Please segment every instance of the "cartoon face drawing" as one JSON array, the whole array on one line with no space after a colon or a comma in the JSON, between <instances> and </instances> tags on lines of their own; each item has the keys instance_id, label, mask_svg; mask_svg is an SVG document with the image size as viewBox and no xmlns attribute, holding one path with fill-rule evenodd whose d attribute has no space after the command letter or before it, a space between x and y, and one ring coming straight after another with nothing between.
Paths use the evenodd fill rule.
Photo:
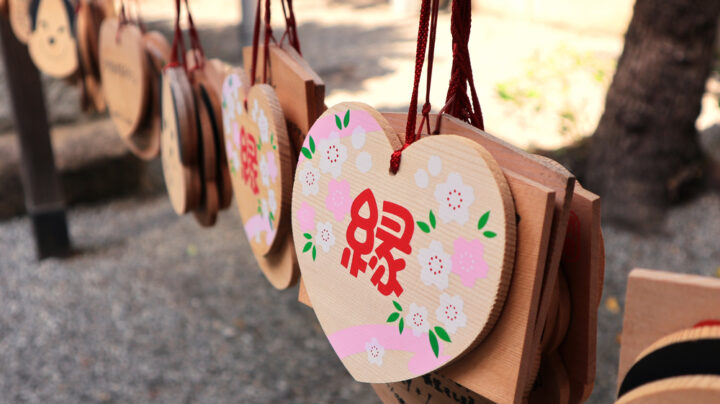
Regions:
<instances>
[{"instance_id":1,"label":"cartoon face drawing","mask_svg":"<svg viewBox=\"0 0 720 404\"><path fill-rule=\"evenodd\" d=\"M64 78L75 72L78 66L78 58L74 33L74 15L73 8L67 0L33 0L30 7L32 30L28 42L29 51L35 65L45 73L58 78Z\"/></svg>"}]
</instances>

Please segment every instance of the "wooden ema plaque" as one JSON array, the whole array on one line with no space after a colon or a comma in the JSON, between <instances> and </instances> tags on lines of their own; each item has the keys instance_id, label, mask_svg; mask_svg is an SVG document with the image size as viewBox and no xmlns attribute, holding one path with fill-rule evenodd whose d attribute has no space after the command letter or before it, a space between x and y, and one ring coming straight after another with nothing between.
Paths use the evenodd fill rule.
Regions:
<instances>
[{"instance_id":1,"label":"wooden ema plaque","mask_svg":"<svg viewBox=\"0 0 720 404\"><path fill-rule=\"evenodd\" d=\"M293 162L293 153L287 133L287 126L278 100L271 86L260 84L250 87L242 69L236 69L224 79L222 103L226 150L234 192L247 237L260 268L273 286L279 289L284 289L294 284L297 278L297 270L288 235Z\"/></svg>"},{"instance_id":2,"label":"wooden ema plaque","mask_svg":"<svg viewBox=\"0 0 720 404\"><path fill-rule=\"evenodd\" d=\"M573 262L581 264L590 256L595 256L592 273L587 279L601 279L590 283L596 286L585 294L598 297L586 311L596 310L599 299L603 262L601 230L593 224L599 222L599 209L596 215L587 215L599 206L597 197L578 187L575 198L566 193L573 188L574 179L566 170L543 158L526 153L452 117L442 116L442 130L465 136L483 145L497 158L511 188L518 217L516 262L511 285L502 314L494 328L483 342L456 362L438 371L473 391L496 402L520 402L529 392L540 366L538 354L541 350L540 340L548 319L536 330L537 308L547 271L558 270L548 266L548 250L551 245L559 245L558 254L563 251L563 244L571 244L564 239L564 230L551 227L558 222L554 215L569 215L571 206L564 201L582 201L583 193L593 209L572 206L582 224L582 235L594 228L597 237L583 237L574 241L575 250L583 252ZM398 132L405 129L406 114L384 113L385 116ZM565 328L571 329L591 317L586 315L585 320L572 317ZM299 301L310 304L304 285L301 283ZM590 362L590 358L580 356L574 360L584 366ZM572 302L583 295L582 289L573 289ZM555 285L559 280L556 272L552 293L545 292L555 300ZM559 332L554 344L564 335ZM554 240L559 234L563 234L563 239ZM576 285L575 281L569 280L567 285ZM558 311L556 307L547 313ZM563 362L553 361L556 365ZM547 374L552 372L541 370Z\"/></svg>"},{"instance_id":3,"label":"wooden ema plaque","mask_svg":"<svg viewBox=\"0 0 720 404\"><path fill-rule=\"evenodd\" d=\"M218 211L229 206L232 194L230 180L226 163L222 169L221 160L225 161L224 155L225 151L222 146L223 130L222 113L220 104L222 82L225 75L224 69L220 64L205 60L201 53L191 49L187 54L188 68L192 78L192 85L197 113L198 132L200 136L200 142L198 146L198 155L202 190L201 203L193 213L199 224L206 227L214 225L216 221Z\"/></svg>"},{"instance_id":4,"label":"wooden ema plaque","mask_svg":"<svg viewBox=\"0 0 720 404\"><path fill-rule=\"evenodd\" d=\"M9 14L9 19L12 30L16 38L22 43L27 44L32 28L32 24L30 14L30 8L31 0L6 0L8 1L7 5Z\"/></svg>"},{"instance_id":5,"label":"wooden ema plaque","mask_svg":"<svg viewBox=\"0 0 720 404\"><path fill-rule=\"evenodd\" d=\"M325 109L324 103L325 87L323 82L302 57L291 47L280 47L272 44L269 51L268 72L267 84L273 87L277 96L288 124L288 133L294 150L298 153L306 135L315 121ZM252 47L244 47L243 52L246 72L252 72ZM258 67L263 66L264 58L264 46L258 46ZM262 82L263 68L258 68L256 74L256 82Z\"/></svg>"},{"instance_id":6,"label":"wooden ema plaque","mask_svg":"<svg viewBox=\"0 0 720 404\"><path fill-rule=\"evenodd\" d=\"M372 386L380 399L386 404L408 404L412 403L433 404L455 404L459 403L470 404L492 404L492 402L445 377L438 373L435 372L413 379L400 382L383 384L373 384Z\"/></svg>"},{"instance_id":7,"label":"wooden ema plaque","mask_svg":"<svg viewBox=\"0 0 720 404\"><path fill-rule=\"evenodd\" d=\"M335 351L356 380L375 383L400 381L425 374L446 364L477 344L492 327L503 304L512 269L515 244L515 211L507 182L495 160L478 144L458 136L449 135L423 138L405 150L399 172L394 176L389 173L390 155L402 146L398 136L382 115L362 103L344 103L329 109L314 124L303 146L297 169L293 197L293 229L298 257L305 285L319 320Z\"/></svg>"},{"instance_id":8,"label":"wooden ema plaque","mask_svg":"<svg viewBox=\"0 0 720 404\"><path fill-rule=\"evenodd\" d=\"M198 139L195 107L191 88L183 66L166 69L163 75L161 97L162 126L161 151L163 173L168 194L173 208L176 213L181 215L195 209L200 203L202 185L197 166L197 151Z\"/></svg>"},{"instance_id":9,"label":"wooden ema plaque","mask_svg":"<svg viewBox=\"0 0 720 404\"><path fill-rule=\"evenodd\" d=\"M108 18L102 24L100 31L100 40L99 61L104 93L110 115L116 128L123 139L128 139L135 133L144 118L149 94L149 68L143 40L143 35L138 26L129 23L119 26L118 18Z\"/></svg>"},{"instance_id":10,"label":"wooden ema plaque","mask_svg":"<svg viewBox=\"0 0 720 404\"><path fill-rule=\"evenodd\" d=\"M695 342L708 339L720 341L720 288L720 279L691 275L641 269L635 269L630 273L627 290L618 375L618 386L622 387L630 371L638 371L633 366L669 345L686 341ZM716 403L720 401L720 375L697 372L693 375L687 375L659 378L669 367L671 372L689 365L681 360L670 362L654 359L655 363L649 363L655 372L655 379L630 390L620 397L618 403L628 404L655 403ZM682 358L692 363L710 359L717 365L718 349L713 349L704 353L679 351Z\"/></svg>"},{"instance_id":11,"label":"wooden ema plaque","mask_svg":"<svg viewBox=\"0 0 720 404\"><path fill-rule=\"evenodd\" d=\"M161 93L162 69L169 62L171 50L170 45L163 35L156 31L151 31L143 34L143 45L148 67L148 104L138 128L127 138L121 137L130 151L138 157L144 160L152 160L158 156L160 149L160 142L162 129L160 91Z\"/></svg>"},{"instance_id":12,"label":"wooden ema plaque","mask_svg":"<svg viewBox=\"0 0 720 404\"><path fill-rule=\"evenodd\" d=\"M28 38L28 51L34 63L42 72L57 78L67 78L76 72L78 68L77 42L74 36L75 13L72 4L66 0L33 0L30 5L31 32Z\"/></svg>"}]
</instances>

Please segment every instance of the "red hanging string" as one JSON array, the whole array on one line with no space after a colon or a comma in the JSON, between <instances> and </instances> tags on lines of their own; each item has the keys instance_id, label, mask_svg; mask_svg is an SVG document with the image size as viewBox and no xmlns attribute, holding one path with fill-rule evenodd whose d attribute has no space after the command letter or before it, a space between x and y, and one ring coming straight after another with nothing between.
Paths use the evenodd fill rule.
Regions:
<instances>
[{"instance_id":1,"label":"red hanging string","mask_svg":"<svg viewBox=\"0 0 720 404\"><path fill-rule=\"evenodd\" d=\"M191 44L192 53L194 58L195 62L194 70L203 68L205 61L205 56L198 33L193 20L189 6L188 0L185 0L185 4L187 13L188 23L188 27Z\"/></svg>"},{"instance_id":2,"label":"red hanging string","mask_svg":"<svg viewBox=\"0 0 720 404\"><path fill-rule=\"evenodd\" d=\"M720 320L706 320L700 322L693 326L695 327L692 328L697 328L709 326L720 326Z\"/></svg>"},{"instance_id":3,"label":"red hanging string","mask_svg":"<svg viewBox=\"0 0 720 404\"><path fill-rule=\"evenodd\" d=\"M267 73L269 61L269 49L270 39L272 38L274 42L271 24L271 19L270 0L265 0L265 23L264 46L264 52L263 75L263 83L267 83Z\"/></svg>"},{"instance_id":4,"label":"red hanging string","mask_svg":"<svg viewBox=\"0 0 720 404\"><path fill-rule=\"evenodd\" d=\"M128 19L124 2L122 2L121 5L119 14L118 19L118 26L116 32L116 43L119 43L121 30L129 21ZM82 2L79 2L78 5L82 4Z\"/></svg>"},{"instance_id":5,"label":"red hanging string","mask_svg":"<svg viewBox=\"0 0 720 404\"><path fill-rule=\"evenodd\" d=\"M172 45L171 50L170 61L165 67L165 69L176 67L180 66L185 67L184 58L185 46L181 28L180 27L180 10L181 0L175 0L176 10L175 31ZM181 52L178 52L178 48L180 48Z\"/></svg>"},{"instance_id":6,"label":"red hanging string","mask_svg":"<svg viewBox=\"0 0 720 404\"><path fill-rule=\"evenodd\" d=\"M281 38L279 42L282 43L285 38L287 37L289 43L301 56L302 54L300 47L299 37L297 31L296 19L295 18L293 6L293 0L282 0L281 2L284 16L286 24L286 29ZM287 10L286 7L286 2L287 4Z\"/></svg>"},{"instance_id":7,"label":"red hanging string","mask_svg":"<svg viewBox=\"0 0 720 404\"><path fill-rule=\"evenodd\" d=\"M432 74L432 67L433 63L435 35L437 23L437 17L439 1L435 0L422 0L421 6L416 49L415 72L413 87L406 125L405 137L405 141L402 147L391 154L390 167L391 173L396 173L399 168L402 152L411 144L419 138L420 132L415 132L416 125L419 85L424 63L427 48L429 47L428 67L426 87L426 100L422 112L423 118L420 125L420 130L429 117L431 107L429 99ZM428 31L428 27L431 15L432 13L432 21L430 34Z\"/></svg>"},{"instance_id":8,"label":"red hanging string","mask_svg":"<svg viewBox=\"0 0 720 404\"><path fill-rule=\"evenodd\" d=\"M257 0L256 9L256 13L253 34L252 62L251 73L251 86L255 84L256 79L257 57L258 50L259 34L261 22L261 0Z\"/></svg>"},{"instance_id":9,"label":"red hanging string","mask_svg":"<svg viewBox=\"0 0 720 404\"><path fill-rule=\"evenodd\" d=\"M445 105L437 116L436 131L438 133L442 114L447 113L484 131L484 121L474 82L468 46L471 26L471 0L452 0L451 29L453 49L453 60L451 77ZM470 91L470 97L468 97L468 86Z\"/></svg>"},{"instance_id":10,"label":"red hanging string","mask_svg":"<svg viewBox=\"0 0 720 404\"><path fill-rule=\"evenodd\" d=\"M263 54L263 83L267 83L267 74L269 58L269 49L270 41L276 43L272 30L271 23L270 0L265 0L265 12L263 21L264 29ZM261 0L258 0L257 4L255 22L253 34L252 64L251 71L251 86L255 84L256 80L260 31L261 21Z\"/></svg>"}]
</instances>

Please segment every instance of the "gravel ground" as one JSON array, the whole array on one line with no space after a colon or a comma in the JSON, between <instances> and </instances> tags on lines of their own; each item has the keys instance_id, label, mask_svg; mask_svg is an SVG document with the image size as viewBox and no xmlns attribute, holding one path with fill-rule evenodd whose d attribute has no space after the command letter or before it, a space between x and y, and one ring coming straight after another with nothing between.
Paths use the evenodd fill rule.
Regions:
<instances>
[{"instance_id":1,"label":"gravel ground","mask_svg":"<svg viewBox=\"0 0 720 404\"><path fill-rule=\"evenodd\" d=\"M162 402L237 403L296 402L301 403L378 402L370 387L353 382L334 355L311 310L296 301L296 289L280 292L271 288L253 262L234 209L221 215L217 226L209 230L199 228L190 217L176 218L165 198L116 201L108 205L77 208L70 212L71 231L78 251L72 258L35 261L26 217L0 224L0 364L0 402ZM615 383L626 274L633 267L661 268L710 275L720 266L720 214L720 195L709 194L671 212L663 231L649 236L636 235L614 227L605 226L607 266L604 296L600 311L599 360L597 384L591 403L611 403ZM618 298L620 310L607 302Z\"/></svg>"},{"instance_id":2,"label":"gravel ground","mask_svg":"<svg viewBox=\"0 0 720 404\"><path fill-rule=\"evenodd\" d=\"M0 403L156 402L175 403L377 402L371 387L355 383L345 371L323 335L311 309L297 302L297 289L279 292L271 287L254 264L235 212L221 215L218 225L210 230L200 229L191 217L176 218L165 198L119 201L105 206L78 208L70 213L71 230L78 253L70 259L36 262L27 218L17 219L0 225L0 369Z\"/></svg>"}]
</instances>

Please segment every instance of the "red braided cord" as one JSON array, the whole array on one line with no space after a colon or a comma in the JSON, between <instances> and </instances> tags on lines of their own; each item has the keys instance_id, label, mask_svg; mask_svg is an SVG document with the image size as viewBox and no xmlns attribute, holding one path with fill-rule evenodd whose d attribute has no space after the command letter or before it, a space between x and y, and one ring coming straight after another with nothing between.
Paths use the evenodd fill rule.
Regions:
<instances>
[{"instance_id":1,"label":"red braided cord","mask_svg":"<svg viewBox=\"0 0 720 404\"><path fill-rule=\"evenodd\" d=\"M280 41L281 44L286 36L290 45L301 55L302 55L300 47L299 37L297 31L296 21L294 13L293 4L293 0L282 0L281 2L284 16L286 24L286 29L281 38Z\"/></svg>"},{"instance_id":2,"label":"red braided cord","mask_svg":"<svg viewBox=\"0 0 720 404\"><path fill-rule=\"evenodd\" d=\"M185 46L181 28L180 27L180 8L181 0L175 0L176 7L176 11L175 32L173 40L171 54L169 63L167 64L165 68L170 68L174 67L181 66L185 67L184 58ZM181 47L182 52L178 53L178 47Z\"/></svg>"},{"instance_id":3,"label":"red braided cord","mask_svg":"<svg viewBox=\"0 0 720 404\"><path fill-rule=\"evenodd\" d=\"M405 141L401 149L394 151L391 157L390 166L390 170L393 174L397 172L399 168L402 153L406 148L420 137L422 126L429 118L429 114L431 107L429 99L432 73L432 69L437 22L437 17L439 0L432 0L432 5L429 0L422 0L418 30L418 36L416 50L415 73L413 87L406 125ZM419 131L415 133L417 114L419 84L422 72L426 51L429 46L428 68L427 77L426 100L422 110L423 117L421 121ZM428 34L428 25L432 14L432 21L431 30Z\"/></svg>"},{"instance_id":4,"label":"red braided cord","mask_svg":"<svg viewBox=\"0 0 720 404\"><path fill-rule=\"evenodd\" d=\"M261 19L261 0L257 0L255 21L253 33L253 43L252 56L251 81L251 86L255 84L256 79L257 59L259 36L260 25Z\"/></svg>"},{"instance_id":5,"label":"red braided cord","mask_svg":"<svg viewBox=\"0 0 720 404\"><path fill-rule=\"evenodd\" d=\"M265 0L265 22L264 45L264 52L263 75L263 83L267 83L267 73L269 61L269 48L270 40L273 36L271 25L271 17L270 0Z\"/></svg>"},{"instance_id":6,"label":"red braided cord","mask_svg":"<svg viewBox=\"0 0 720 404\"><path fill-rule=\"evenodd\" d=\"M197 30L194 23L190 9L188 0L185 0L185 4L187 13L188 23L188 27L191 44L191 48L193 51L193 56L195 60L195 65L194 69L200 69L204 66L205 60L205 56Z\"/></svg>"},{"instance_id":7,"label":"red braided cord","mask_svg":"<svg viewBox=\"0 0 720 404\"><path fill-rule=\"evenodd\" d=\"M481 109L474 82L468 47L471 25L471 0L453 0L452 5L451 28L453 47L453 60L451 77L445 106L441 110L435 130L439 132L440 116L445 112L484 130L484 123ZM470 97L466 94L469 86Z\"/></svg>"}]
</instances>

